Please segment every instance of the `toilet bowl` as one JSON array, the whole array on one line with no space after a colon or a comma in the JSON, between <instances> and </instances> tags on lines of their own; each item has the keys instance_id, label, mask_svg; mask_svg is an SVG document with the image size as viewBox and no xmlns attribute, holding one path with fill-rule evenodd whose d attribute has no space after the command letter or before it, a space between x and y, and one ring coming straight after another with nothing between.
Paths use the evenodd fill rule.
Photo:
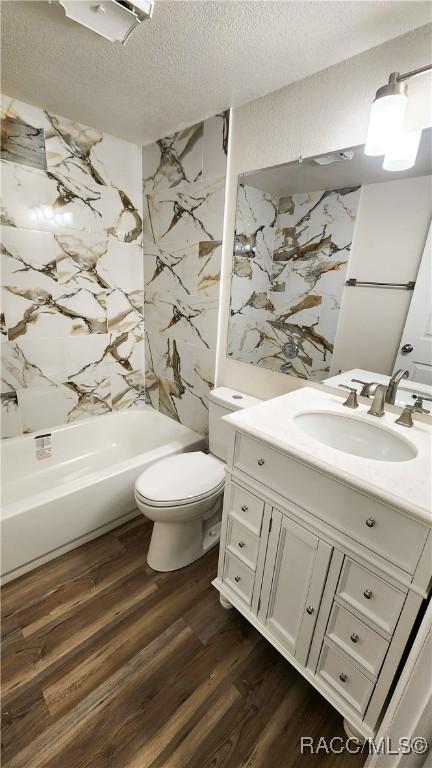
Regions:
<instances>
[{"instance_id":1,"label":"toilet bowl","mask_svg":"<svg viewBox=\"0 0 432 768\"><path fill-rule=\"evenodd\" d=\"M219 541L225 473L224 469L231 432L229 425L222 422L222 417L235 410L257 404L259 400L226 388L218 388L209 394L209 436L210 454L199 451L171 455L152 464L143 471L135 482L135 498L138 510L154 523L147 559L151 569L163 572L179 569L195 561Z\"/></svg>"},{"instance_id":2,"label":"toilet bowl","mask_svg":"<svg viewBox=\"0 0 432 768\"><path fill-rule=\"evenodd\" d=\"M218 540L218 519L214 520L215 529L212 536L205 536L206 528L205 523L213 518L217 518L220 511L224 486L224 464L215 458L202 452L192 452L170 456L151 465L140 475L135 485L135 498L138 508L146 517L154 522L154 526L147 559L151 568L158 571L171 571L185 566L197 559Z\"/></svg>"}]
</instances>

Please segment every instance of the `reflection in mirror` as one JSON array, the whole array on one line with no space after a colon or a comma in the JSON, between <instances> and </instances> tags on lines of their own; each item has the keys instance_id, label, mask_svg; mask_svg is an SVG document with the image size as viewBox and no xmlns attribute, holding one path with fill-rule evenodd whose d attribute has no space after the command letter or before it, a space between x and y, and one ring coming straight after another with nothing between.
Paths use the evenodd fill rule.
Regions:
<instances>
[{"instance_id":1,"label":"reflection in mirror","mask_svg":"<svg viewBox=\"0 0 432 768\"><path fill-rule=\"evenodd\" d=\"M431 178L432 168L431 129L424 131L416 165L408 171L393 173L383 170L381 157L366 157L362 146L241 175L238 187L228 340L228 355L239 360L310 380L350 384L353 378L374 382L388 382L395 370L402 368L410 372L397 387L411 398L414 390L428 395L432 383L431 274L431 245L427 238L432 212Z\"/></svg>"}]
</instances>

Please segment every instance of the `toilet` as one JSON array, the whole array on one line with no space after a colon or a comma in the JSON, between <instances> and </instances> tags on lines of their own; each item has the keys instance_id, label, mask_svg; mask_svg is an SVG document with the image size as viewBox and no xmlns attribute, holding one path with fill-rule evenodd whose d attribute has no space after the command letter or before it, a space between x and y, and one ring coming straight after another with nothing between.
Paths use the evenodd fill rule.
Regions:
<instances>
[{"instance_id":1,"label":"toilet","mask_svg":"<svg viewBox=\"0 0 432 768\"><path fill-rule=\"evenodd\" d=\"M213 389L209 396L209 453L202 451L187 452L171 455L152 464L141 473L135 484L135 500L141 513L154 523L147 559L151 568L157 571L165 572L179 569L195 561L219 541L225 473L224 469L231 435L231 428L221 420L223 416L235 411L258 404L260 400L224 387Z\"/></svg>"}]
</instances>

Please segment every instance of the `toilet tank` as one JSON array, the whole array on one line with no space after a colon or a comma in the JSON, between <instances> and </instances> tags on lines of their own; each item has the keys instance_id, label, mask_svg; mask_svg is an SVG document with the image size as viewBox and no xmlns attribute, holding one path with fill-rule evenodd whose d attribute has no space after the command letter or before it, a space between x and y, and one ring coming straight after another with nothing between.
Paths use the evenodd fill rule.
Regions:
<instances>
[{"instance_id":1,"label":"toilet tank","mask_svg":"<svg viewBox=\"0 0 432 768\"><path fill-rule=\"evenodd\" d=\"M222 421L222 417L236 411L262 403L260 399L245 394L225 387L219 387L211 391L209 395L209 448L211 454L226 462L229 444L233 433L230 425Z\"/></svg>"}]
</instances>

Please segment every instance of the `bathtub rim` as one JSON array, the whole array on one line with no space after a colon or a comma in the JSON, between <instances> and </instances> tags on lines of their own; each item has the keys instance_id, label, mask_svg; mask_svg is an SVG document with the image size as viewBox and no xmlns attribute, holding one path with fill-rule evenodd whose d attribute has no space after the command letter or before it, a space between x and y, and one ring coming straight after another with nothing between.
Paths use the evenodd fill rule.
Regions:
<instances>
[{"instance_id":1,"label":"bathtub rim","mask_svg":"<svg viewBox=\"0 0 432 768\"><path fill-rule=\"evenodd\" d=\"M67 431L102 418L108 419L112 416L129 417L137 411L143 413L150 412L170 421L176 429L180 428L181 433L174 439L150 450L144 450L126 459L107 464L103 469L98 469L84 474L79 477L62 483L58 483L51 488L25 496L18 500L4 503L2 498L0 505L0 522L4 521L10 517L27 513L31 509L39 506L44 503L58 500L69 494L98 483L109 476L115 476L134 468L152 463L166 456L193 449L202 450L207 446L207 436L194 431L146 405L133 411L129 409L120 412L89 417L70 424L64 424L49 428L51 432ZM26 439L33 439L43 431L39 430L34 432L7 439L7 444L16 444ZM3 466L1 466L1 475L3 475Z\"/></svg>"}]
</instances>

